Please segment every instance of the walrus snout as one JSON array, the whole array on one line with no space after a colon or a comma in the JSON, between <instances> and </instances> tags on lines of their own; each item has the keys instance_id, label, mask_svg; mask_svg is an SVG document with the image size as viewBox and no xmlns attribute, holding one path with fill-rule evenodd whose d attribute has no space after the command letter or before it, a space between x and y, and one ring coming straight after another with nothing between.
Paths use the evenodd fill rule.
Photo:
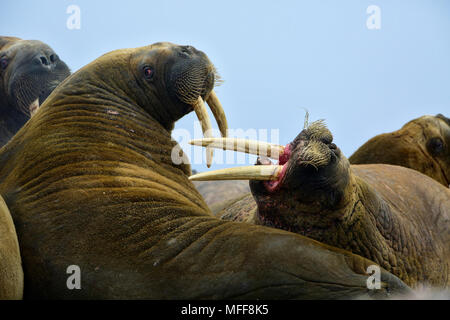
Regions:
<instances>
[{"instance_id":1,"label":"walrus snout","mask_svg":"<svg viewBox=\"0 0 450 320\"><path fill-rule=\"evenodd\" d=\"M33 62L40 68L46 69L50 70L56 67L58 62L59 58L54 51L49 48L49 50L42 50L42 52L40 52L33 58Z\"/></svg>"},{"instance_id":2,"label":"walrus snout","mask_svg":"<svg viewBox=\"0 0 450 320\"><path fill-rule=\"evenodd\" d=\"M196 49L191 46L179 46L167 44L156 44L166 46L165 50L176 54L170 66L167 81L167 87L170 95L176 98L186 106L187 113L194 110L201 124L202 130L205 138L212 138L212 128L208 113L205 106L204 101L207 102L217 122L222 137L226 137L228 128L226 117L222 106L218 98L213 89L218 79L217 73L216 69L205 53ZM213 149L207 148L206 153L207 167L211 166L213 155Z\"/></svg>"},{"instance_id":3,"label":"walrus snout","mask_svg":"<svg viewBox=\"0 0 450 320\"><path fill-rule=\"evenodd\" d=\"M204 53L189 46L181 46L179 49L179 54L182 58L177 60L173 65L170 72L169 88L172 88L174 94L181 102L191 105L195 103L199 97L205 99L213 89L215 76L215 68Z\"/></svg>"}]
</instances>

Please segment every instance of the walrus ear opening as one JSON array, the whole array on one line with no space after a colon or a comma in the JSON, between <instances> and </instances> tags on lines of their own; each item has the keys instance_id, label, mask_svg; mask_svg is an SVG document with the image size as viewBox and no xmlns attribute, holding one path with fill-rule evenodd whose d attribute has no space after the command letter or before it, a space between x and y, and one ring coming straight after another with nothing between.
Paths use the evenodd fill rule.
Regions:
<instances>
[{"instance_id":1,"label":"walrus ear opening","mask_svg":"<svg viewBox=\"0 0 450 320\"><path fill-rule=\"evenodd\" d=\"M21 40L20 38L4 36L0 36L0 50L1 50L7 45L16 41Z\"/></svg>"}]
</instances>

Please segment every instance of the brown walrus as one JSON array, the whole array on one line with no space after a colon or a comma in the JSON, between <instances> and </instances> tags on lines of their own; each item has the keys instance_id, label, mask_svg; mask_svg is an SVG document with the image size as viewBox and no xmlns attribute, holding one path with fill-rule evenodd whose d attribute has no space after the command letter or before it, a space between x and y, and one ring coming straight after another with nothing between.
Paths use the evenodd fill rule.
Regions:
<instances>
[{"instance_id":1,"label":"brown walrus","mask_svg":"<svg viewBox=\"0 0 450 320\"><path fill-rule=\"evenodd\" d=\"M371 139L359 148L349 159L351 164L369 164L380 163L404 166L421 172L431 177L446 186L449 186L450 168L450 119L439 113L437 116L423 116L407 123L401 129L394 132L379 135ZM216 213L231 203L235 202L236 197L242 197L248 187L248 182L239 180L232 181L195 181L195 185L210 207L212 211Z\"/></svg>"},{"instance_id":2,"label":"brown walrus","mask_svg":"<svg viewBox=\"0 0 450 320\"><path fill-rule=\"evenodd\" d=\"M21 299L23 294L23 272L21 264L20 252L16 233L12 218L11 218L10 213L2 197L0 195L0 300L11 299Z\"/></svg>"},{"instance_id":3,"label":"brown walrus","mask_svg":"<svg viewBox=\"0 0 450 320\"><path fill-rule=\"evenodd\" d=\"M429 176L447 187L450 185L450 119L439 113L437 116L423 116L407 123L400 129L396 131L379 135L371 139L359 148L349 159L350 163L355 164L365 164L382 163L402 166L417 170Z\"/></svg>"},{"instance_id":4,"label":"brown walrus","mask_svg":"<svg viewBox=\"0 0 450 320\"><path fill-rule=\"evenodd\" d=\"M179 46L168 43L159 43L145 47L112 51L73 74L50 95L37 114L0 151L0 193L5 199L15 223L22 257L25 280L24 298L142 298L165 299L250 298L349 298L363 295L380 298L409 290L405 283L381 268L381 288L373 291L367 288L367 268L375 263L356 255L283 230L219 220L212 216L207 206L188 178L190 165L173 163L173 153L180 148L170 135L176 120L195 109L206 132L210 126L203 100L208 102L222 131L226 133L226 120L213 89L215 74L214 67L205 54L189 46ZM75 264L81 269L81 289L68 290L66 269Z\"/></svg>"},{"instance_id":5,"label":"brown walrus","mask_svg":"<svg viewBox=\"0 0 450 320\"><path fill-rule=\"evenodd\" d=\"M26 122L35 113L39 107L55 87L70 74L69 68L48 45L36 40L24 40L13 37L0 37L0 147L7 143L10 139Z\"/></svg>"},{"instance_id":6,"label":"brown walrus","mask_svg":"<svg viewBox=\"0 0 450 320\"><path fill-rule=\"evenodd\" d=\"M259 159L256 166L226 169L194 175L191 180L234 179L248 179L256 205L248 196L227 207L221 214L224 219L248 222L282 229L300 234L327 244L347 250L372 260L410 285L426 284L436 286L449 286L450 279L450 190L428 177L414 170L392 165L351 165L333 142L333 136L322 122L314 122L285 147L273 146L269 148L279 148L279 165L273 165L267 158ZM237 150L230 138L220 139L203 139L200 144L215 147L226 145L226 149Z\"/></svg>"}]
</instances>

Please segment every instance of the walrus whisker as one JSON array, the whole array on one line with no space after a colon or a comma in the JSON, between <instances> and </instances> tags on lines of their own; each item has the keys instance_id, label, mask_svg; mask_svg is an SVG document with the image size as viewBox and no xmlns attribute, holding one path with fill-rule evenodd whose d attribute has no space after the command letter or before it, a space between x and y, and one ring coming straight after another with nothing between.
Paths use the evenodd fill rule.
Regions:
<instances>
[{"instance_id":1,"label":"walrus whisker","mask_svg":"<svg viewBox=\"0 0 450 320\"><path fill-rule=\"evenodd\" d=\"M316 170L317 171L318 171L318 167L315 165L313 161L301 161L300 164L301 166L305 166L305 167L309 165L315 168Z\"/></svg>"},{"instance_id":2,"label":"walrus whisker","mask_svg":"<svg viewBox=\"0 0 450 320\"><path fill-rule=\"evenodd\" d=\"M224 82L224 81L215 67L213 67L214 81L214 87L216 87L221 86Z\"/></svg>"},{"instance_id":3,"label":"walrus whisker","mask_svg":"<svg viewBox=\"0 0 450 320\"><path fill-rule=\"evenodd\" d=\"M264 181L273 180L277 180L282 172L283 166L277 165L265 165L261 166L249 166L230 168L222 169L206 172L196 174L189 177L189 180L194 181L200 181L223 180L260 180Z\"/></svg>"},{"instance_id":4,"label":"walrus whisker","mask_svg":"<svg viewBox=\"0 0 450 320\"><path fill-rule=\"evenodd\" d=\"M211 138L197 139L189 141L189 144L194 145L213 148L247 153L267 157L278 160L280 155L283 155L285 147L280 145L260 141L237 138L225 137L227 138Z\"/></svg>"}]
</instances>

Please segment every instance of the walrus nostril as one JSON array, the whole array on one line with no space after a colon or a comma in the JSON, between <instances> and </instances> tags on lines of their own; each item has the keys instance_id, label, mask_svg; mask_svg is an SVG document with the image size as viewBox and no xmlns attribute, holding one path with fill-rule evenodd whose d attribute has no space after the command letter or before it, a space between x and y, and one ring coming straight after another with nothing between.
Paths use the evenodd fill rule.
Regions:
<instances>
[{"instance_id":1,"label":"walrus nostril","mask_svg":"<svg viewBox=\"0 0 450 320\"><path fill-rule=\"evenodd\" d=\"M180 53L178 54L182 57L184 57L188 58L192 56L193 52L193 47L189 46L181 46Z\"/></svg>"},{"instance_id":2,"label":"walrus nostril","mask_svg":"<svg viewBox=\"0 0 450 320\"><path fill-rule=\"evenodd\" d=\"M48 68L56 63L58 59L57 55L53 53L49 54L40 54L36 56L34 60L36 64L37 64L46 68Z\"/></svg>"},{"instance_id":3,"label":"walrus nostril","mask_svg":"<svg viewBox=\"0 0 450 320\"><path fill-rule=\"evenodd\" d=\"M41 62L41 64L46 66L49 65L49 62L45 56L40 56L39 59Z\"/></svg>"}]
</instances>

